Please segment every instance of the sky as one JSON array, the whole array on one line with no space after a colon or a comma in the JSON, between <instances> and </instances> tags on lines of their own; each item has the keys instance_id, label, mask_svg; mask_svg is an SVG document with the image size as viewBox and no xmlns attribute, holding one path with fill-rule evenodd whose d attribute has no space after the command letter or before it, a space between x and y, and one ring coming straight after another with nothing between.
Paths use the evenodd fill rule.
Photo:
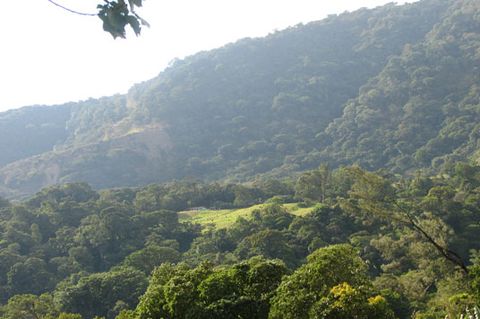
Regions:
<instances>
[{"instance_id":1,"label":"sky","mask_svg":"<svg viewBox=\"0 0 480 319\"><path fill-rule=\"evenodd\" d=\"M351 11L364 7L375 7L393 1L377 0L201 0L144 0L144 7L137 12L150 23L151 27L143 29L139 38L129 32L126 40L120 39L115 40L103 30L100 18L72 14L44 0L14 0L2 3L3 16L0 20L0 111L31 105L44 104L52 105L127 92L132 85L156 77L174 58L183 58L200 51L216 48L245 37L259 37L298 24L322 19L328 15ZM54 0L60 4L80 12L95 13L100 0ZM400 4L412 1L394 1Z\"/></svg>"}]
</instances>

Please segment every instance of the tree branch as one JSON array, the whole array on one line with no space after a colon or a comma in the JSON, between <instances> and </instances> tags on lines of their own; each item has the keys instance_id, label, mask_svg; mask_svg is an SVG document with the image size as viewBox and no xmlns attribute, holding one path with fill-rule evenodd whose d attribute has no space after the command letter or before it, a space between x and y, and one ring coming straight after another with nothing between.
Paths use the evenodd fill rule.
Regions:
<instances>
[{"instance_id":1,"label":"tree branch","mask_svg":"<svg viewBox=\"0 0 480 319\"><path fill-rule=\"evenodd\" d=\"M51 0L46 0L49 2L56 6L57 6L67 11L78 15L89 16L97 16L97 14L92 13L88 13L80 12L70 9L55 2Z\"/></svg>"},{"instance_id":2,"label":"tree branch","mask_svg":"<svg viewBox=\"0 0 480 319\"><path fill-rule=\"evenodd\" d=\"M396 202L393 204L399 209L404 212L407 217L409 225L423 235L427 240L429 242L440 252L442 256L456 265L460 267L465 274L468 275L468 269L460 256L455 252L441 245L434 240L421 226L417 224L413 216Z\"/></svg>"}]
</instances>

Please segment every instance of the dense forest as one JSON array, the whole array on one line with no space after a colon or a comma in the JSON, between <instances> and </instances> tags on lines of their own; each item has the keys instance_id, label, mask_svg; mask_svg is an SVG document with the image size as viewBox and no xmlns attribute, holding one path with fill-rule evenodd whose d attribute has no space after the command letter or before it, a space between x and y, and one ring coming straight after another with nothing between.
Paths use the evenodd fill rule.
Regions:
<instances>
[{"instance_id":1,"label":"dense forest","mask_svg":"<svg viewBox=\"0 0 480 319\"><path fill-rule=\"evenodd\" d=\"M400 6L394 4L331 16L323 20L275 32L264 38L246 39L175 61L155 78L132 87L128 94L56 106L34 106L0 114L0 131L9 133L0 135L0 143L7 151L0 154L0 196L26 198L44 187L57 183L88 182L94 189L137 186L193 177L207 181L246 182L259 175L274 178L290 176L326 163L333 167L357 163L368 169L388 168L397 173L411 173L418 169L437 171L448 162L476 160L478 139L479 28L478 1L426 0Z\"/></svg>"},{"instance_id":2,"label":"dense forest","mask_svg":"<svg viewBox=\"0 0 480 319\"><path fill-rule=\"evenodd\" d=\"M133 86L127 94L53 106L32 106L0 113L0 275L0 319L242 319L378 318L395 319L480 318L480 2L476 0L424 0L400 6L393 4L330 16L323 20L278 31L263 38L246 39L175 61L155 78Z\"/></svg>"},{"instance_id":3,"label":"dense forest","mask_svg":"<svg viewBox=\"0 0 480 319\"><path fill-rule=\"evenodd\" d=\"M2 201L0 219L0 298L4 306L0 308L0 319L35 318L86 318L104 317L108 319L167 318L420 318L456 318L469 312L473 315L480 300L480 167L460 162L434 176L418 175L408 179L381 171L369 172L353 166L331 170L325 165L302 174L297 179L258 181L250 185L206 183L195 181L174 182L143 187L94 191L86 184L67 184L49 187L24 202ZM180 217L186 212L214 212L262 203L247 216L238 218L226 227L217 227L209 223L196 223ZM289 202L307 209L306 213L292 214L286 208Z\"/></svg>"}]
</instances>

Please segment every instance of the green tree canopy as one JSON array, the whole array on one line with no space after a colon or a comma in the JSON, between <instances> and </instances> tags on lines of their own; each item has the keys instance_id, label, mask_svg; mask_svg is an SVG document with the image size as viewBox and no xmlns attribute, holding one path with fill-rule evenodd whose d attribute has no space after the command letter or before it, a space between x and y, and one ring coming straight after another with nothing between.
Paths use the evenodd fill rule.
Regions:
<instances>
[{"instance_id":1,"label":"green tree canopy","mask_svg":"<svg viewBox=\"0 0 480 319\"><path fill-rule=\"evenodd\" d=\"M345 283L350 287L354 288L368 286L369 282L364 261L360 258L354 248L345 244L340 244L318 249L309 256L307 263L299 268L291 275L283 280L278 288L275 296L272 301L272 305L269 317L271 319L306 319L310 318L310 313L319 310L312 310L314 306L323 299L328 297L334 287Z\"/></svg>"}]
</instances>

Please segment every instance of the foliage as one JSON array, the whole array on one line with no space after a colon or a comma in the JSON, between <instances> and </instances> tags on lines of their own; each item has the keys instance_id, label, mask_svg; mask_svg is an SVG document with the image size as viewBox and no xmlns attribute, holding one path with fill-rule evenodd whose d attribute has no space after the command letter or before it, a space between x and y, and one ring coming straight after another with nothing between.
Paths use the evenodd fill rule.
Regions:
<instances>
[{"instance_id":1,"label":"foliage","mask_svg":"<svg viewBox=\"0 0 480 319\"><path fill-rule=\"evenodd\" d=\"M20 294L11 298L5 306L1 309L0 314L2 314L2 319L34 319L51 317L50 318L56 317L59 314L54 305L52 296L45 294L38 296L29 294L21 295Z\"/></svg>"},{"instance_id":2,"label":"foliage","mask_svg":"<svg viewBox=\"0 0 480 319\"><path fill-rule=\"evenodd\" d=\"M192 270L184 265L174 267L167 265L163 265L155 270L146 293L141 299L135 313L135 318L161 318L165 317L192 318L268 318L269 302L276 287L280 282L287 270L283 264L277 261L270 261L260 258L254 258L245 262L231 266L215 269L207 264L202 264Z\"/></svg>"},{"instance_id":3,"label":"foliage","mask_svg":"<svg viewBox=\"0 0 480 319\"><path fill-rule=\"evenodd\" d=\"M153 79L133 87L128 94L72 103L54 108L42 108L43 116L36 119L39 108L30 108L0 115L11 120L0 122L5 131L0 140L6 151L0 155L0 163L8 165L0 169L0 194L19 197L29 195L52 183L86 181L95 188L129 187L192 177L210 180L245 181L257 176L263 180L295 174L329 161L330 168L359 161L367 167L393 167L399 172L418 167L430 167L433 159L438 167L443 161L441 156L460 158L475 157L477 95L475 65L476 39L471 30L477 30L472 0L466 1L464 11L453 1L426 0L403 6L388 5L371 10L364 9L276 32L262 39L245 39L218 49L197 54L175 62ZM142 24L131 10L143 1L109 1L101 5L102 16L113 36L122 36L126 25L131 23L135 29ZM249 206L255 196L238 188L236 205ZM424 82L428 84L424 89L430 96L420 96L419 87ZM297 188L298 196L313 196L305 189ZM450 34L450 25L460 25L455 34ZM379 117L382 111L388 112L388 122ZM443 77L451 68L455 77ZM292 195L291 189L285 188L283 195ZM454 48L459 48L461 55L456 56ZM450 94L457 86L459 94Z\"/></svg>"},{"instance_id":4,"label":"foliage","mask_svg":"<svg viewBox=\"0 0 480 319\"><path fill-rule=\"evenodd\" d=\"M344 282L351 286L356 287L366 285L368 281L366 273L366 266L357 254L353 248L347 245L335 245L317 250L308 257L308 262L283 281L280 285L276 295L272 301L272 307L269 318L309 318L309 313L317 310L312 310L315 304L328 295L329 291L334 287Z\"/></svg>"},{"instance_id":5,"label":"foliage","mask_svg":"<svg viewBox=\"0 0 480 319\"><path fill-rule=\"evenodd\" d=\"M285 196L284 181L259 183L255 186L181 181L138 188L95 191L85 184L68 184L48 187L24 202L4 202L0 208L0 288L3 316L14 316L15 311L43 311L47 317L98 316L126 318L148 318L152 312L160 318L175 313L182 317L224 318L230 316L250 317L295 318L349 316L353 311L363 318L386 317L410 318L413 313L419 318L456 316L478 303L478 243L475 239L480 221L478 212L480 176L477 166L466 163L452 165L448 175L429 176L418 174L409 179L380 172L374 173L355 167L345 167L329 171L329 180L323 196L308 199L314 206L306 207L304 202L280 204L267 200L273 196ZM473 261L468 266L469 276L462 275L451 263L445 263L443 252L457 250L465 264L470 251ZM237 210L213 210L218 203L233 207L238 189L252 198L252 202L271 202ZM319 173L315 170L298 177L304 188L317 187L316 179L303 178ZM177 212L168 209L200 208L196 205L206 205L211 209ZM246 280L258 272L258 279ZM432 249L437 243L443 251ZM204 214L206 219L195 218ZM215 228L208 220L215 221Z\"/></svg>"},{"instance_id":6,"label":"foliage","mask_svg":"<svg viewBox=\"0 0 480 319\"><path fill-rule=\"evenodd\" d=\"M120 37L125 38L126 33L125 28L128 24L137 36L141 33L141 25L149 26L146 21L136 14L135 7L141 7L144 1L140 0L128 0L128 3L123 0L116 0L112 1L104 0L105 4L100 4L96 7L99 11L98 16L103 22L103 29L111 34L115 38Z\"/></svg>"},{"instance_id":7,"label":"foliage","mask_svg":"<svg viewBox=\"0 0 480 319\"><path fill-rule=\"evenodd\" d=\"M368 297L368 292L362 287L356 289L352 287L347 283L342 283L332 288L326 297L324 297L319 301L313 305L309 315L310 318L327 318L331 319L352 318L365 319L372 318L395 318L394 314L389 308L387 301L380 295Z\"/></svg>"},{"instance_id":8,"label":"foliage","mask_svg":"<svg viewBox=\"0 0 480 319\"><path fill-rule=\"evenodd\" d=\"M443 17L421 43L406 46L401 54L391 58L384 69L361 88L359 96L345 105L342 117L331 123L325 132L333 142L325 151L325 155L335 161L355 162L369 169L387 167L398 173L414 168L438 168L465 156L477 158L475 147L477 139L479 94L478 86L479 78L475 68L478 63L476 52L480 44L476 30L480 27L477 13L479 8L476 1L453 2L444 1L451 4Z\"/></svg>"},{"instance_id":9,"label":"foliage","mask_svg":"<svg viewBox=\"0 0 480 319\"><path fill-rule=\"evenodd\" d=\"M106 273L100 273L94 274L80 278L77 282L73 281L61 283L55 294L55 301L61 305L62 309L69 312L81 314L84 318L91 318L96 315L108 318L114 318L117 313L113 313L116 306L120 302L124 303L127 308L131 308L135 306L140 295L145 291L147 283L145 275L139 271L126 267L114 269Z\"/></svg>"},{"instance_id":10,"label":"foliage","mask_svg":"<svg viewBox=\"0 0 480 319\"><path fill-rule=\"evenodd\" d=\"M480 225L480 167L478 163L478 102L479 3L475 0L455 1L426 0L403 6L389 5L371 10L364 9L278 32L263 39L247 39L175 62L156 78L136 86L127 94L49 108L32 107L0 114L0 144L5 150L0 157L0 193L8 197L30 195L27 200L0 200L0 318L89 319L99 316L124 319L155 318L439 318L463 316L480 304L479 235ZM120 37L134 8L142 2L106 2L104 10L118 10L123 20L112 29ZM364 166L343 166L355 162ZM69 183L80 179L89 183Z\"/></svg>"}]
</instances>

